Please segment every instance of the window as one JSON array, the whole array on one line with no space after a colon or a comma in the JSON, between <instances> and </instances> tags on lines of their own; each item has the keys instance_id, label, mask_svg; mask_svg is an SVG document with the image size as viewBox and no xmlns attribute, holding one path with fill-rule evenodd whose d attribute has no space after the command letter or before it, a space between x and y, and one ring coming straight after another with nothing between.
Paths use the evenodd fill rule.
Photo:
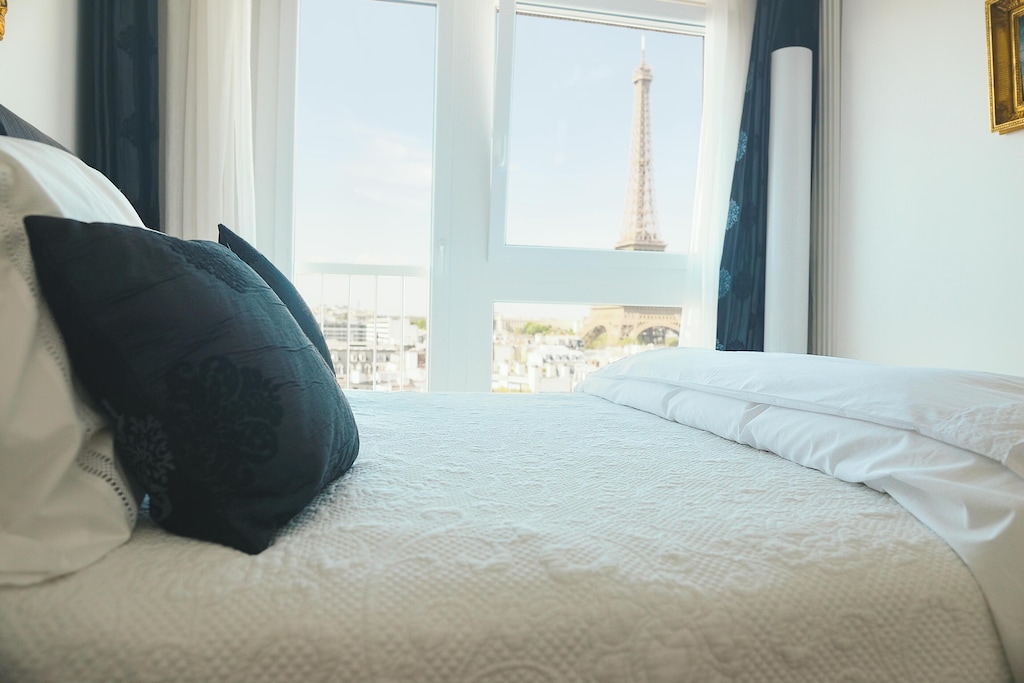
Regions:
<instances>
[{"instance_id":1,"label":"window","mask_svg":"<svg viewBox=\"0 0 1024 683\"><path fill-rule=\"evenodd\" d=\"M594 302L610 307L684 310L700 297L685 285L693 261L687 232L693 192L700 99L702 6L656 0L559 0L544 4L501 0L499 12L487 1L385 2L378 0L303 0L300 40L298 137L311 147L308 170L296 170L296 248L300 281L347 352L346 383L373 388L408 388L405 377L393 382L382 364L413 360L406 339L424 356L430 390L487 390L494 386L496 316L509 317L509 308L560 305L592 313ZM638 247L623 239L629 183L635 69L641 60L641 42L656 79L650 116L653 123L654 182L658 184L657 235ZM381 316L398 316L428 335L388 335L391 346L400 338L404 352L381 360ZM337 50L316 67L325 72L308 78L303 72L307 41L317 36ZM417 292L399 314L370 311L365 301L379 302L387 290ZM678 321L631 343L605 331L619 347L667 344L679 331ZM416 179L415 211L381 189L405 177ZM332 87L330 108L310 105L305 92ZM381 109L364 121L345 108L364 100ZM368 367L357 341L368 346L376 338L379 359ZM345 17L309 19L318 4ZM594 61L622 53L614 68ZM407 278L401 285L382 284L385 277ZM371 233L383 251L364 246ZM372 48L353 48L371 34ZM415 114L429 98L430 115ZM403 130L406 115L420 122ZM373 287L361 284L360 277L376 278ZM543 319L545 308L523 316ZM370 15L382 17L377 28L371 28ZM407 215L385 218L405 208ZM664 249L645 249L657 241Z\"/></svg>"},{"instance_id":2,"label":"window","mask_svg":"<svg viewBox=\"0 0 1024 683\"><path fill-rule=\"evenodd\" d=\"M342 386L353 389L425 390L427 298L430 246L434 71L436 8L368 0L303 0L300 11L296 121L295 220L296 283L320 320Z\"/></svg>"}]
</instances>

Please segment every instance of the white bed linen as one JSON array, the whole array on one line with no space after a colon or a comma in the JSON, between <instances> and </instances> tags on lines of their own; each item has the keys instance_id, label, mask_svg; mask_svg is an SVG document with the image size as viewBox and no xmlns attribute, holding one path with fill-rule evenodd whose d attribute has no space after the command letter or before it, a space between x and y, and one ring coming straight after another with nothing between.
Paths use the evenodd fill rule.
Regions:
<instances>
[{"instance_id":1,"label":"white bed linen","mask_svg":"<svg viewBox=\"0 0 1024 683\"><path fill-rule=\"evenodd\" d=\"M143 519L130 542L78 573L31 587L0 587L0 681L246 681L419 681L587 681L600 682L717 681L1007 681L1011 676L983 596L967 568L946 544L889 497L696 429L583 394L542 396L377 394L352 392L349 397L362 433L362 453L352 469L258 557L167 534Z\"/></svg>"},{"instance_id":2,"label":"white bed linen","mask_svg":"<svg viewBox=\"0 0 1024 683\"><path fill-rule=\"evenodd\" d=\"M112 429L73 379L69 360L60 332L39 288L22 219L30 215L45 215L137 226L143 225L128 199L104 176L68 152L43 143L0 135L0 584L30 584L84 567L128 540L136 519L137 501L114 457Z\"/></svg>"},{"instance_id":3,"label":"white bed linen","mask_svg":"<svg viewBox=\"0 0 1024 683\"><path fill-rule=\"evenodd\" d=\"M580 390L765 450L847 481L864 483L893 497L939 535L965 560L986 595L1017 681L1024 682L1024 478L1024 378L984 373L922 368L889 367L844 359L792 354L719 352L701 349L667 349L627 358L587 377Z\"/></svg>"},{"instance_id":4,"label":"white bed linen","mask_svg":"<svg viewBox=\"0 0 1024 683\"><path fill-rule=\"evenodd\" d=\"M1002 464L1024 478L1024 377L948 369L888 366L841 358L788 353L724 352L692 348L673 348L633 356L604 368L597 375L605 379L626 378L678 386L752 402L850 418L880 425L913 431L946 444L975 452Z\"/></svg>"}]
</instances>

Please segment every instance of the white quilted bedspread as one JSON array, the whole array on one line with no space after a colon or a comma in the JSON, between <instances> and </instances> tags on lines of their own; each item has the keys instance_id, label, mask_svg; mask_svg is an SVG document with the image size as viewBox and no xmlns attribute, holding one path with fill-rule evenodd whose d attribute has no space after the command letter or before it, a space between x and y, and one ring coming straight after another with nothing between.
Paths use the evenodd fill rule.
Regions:
<instances>
[{"instance_id":1,"label":"white quilted bedspread","mask_svg":"<svg viewBox=\"0 0 1024 683\"><path fill-rule=\"evenodd\" d=\"M800 681L1009 681L1010 674L981 592L957 554L888 496L649 414L583 394L527 396L352 393L351 400L362 435L362 452L353 469L261 555L251 557L222 547L171 537L143 520L129 543L78 573L31 588L0 588L0 682L318 682L333 681L532 682Z\"/></svg>"}]
</instances>

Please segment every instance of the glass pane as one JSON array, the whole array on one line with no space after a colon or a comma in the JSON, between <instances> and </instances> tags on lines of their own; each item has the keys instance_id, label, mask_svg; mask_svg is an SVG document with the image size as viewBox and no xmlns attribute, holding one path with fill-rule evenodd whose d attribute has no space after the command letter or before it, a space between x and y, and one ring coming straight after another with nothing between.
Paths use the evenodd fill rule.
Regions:
<instances>
[{"instance_id":1,"label":"glass pane","mask_svg":"<svg viewBox=\"0 0 1024 683\"><path fill-rule=\"evenodd\" d=\"M516 25L506 237L508 244L603 249L615 248L679 252L688 252L702 102L703 41L701 37L531 16L518 16ZM639 229L648 235L639 241L632 237Z\"/></svg>"},{"instance_id":2,"label":"glass pane","mask_svg":"<svg viewBox=\"0 0 1024 683\"><path fill-rule=\"evenodd\" d=\"M436 9L430 6L374 0L302 0L298 54L295 168L295 260L428 266L431 198L434 71Z\"/></svg>"},{"instance_id":3,"label":"glass pane","mask_svg":"<svg viewBox=\"0 0 1024 683\"><path fill-rule=\"evenodd\" d=\"M349 389L392 390L426 390L427 281L431 221L433 105L436 8L431 6L374 0L303 0L300 11L300 39L298 53L295 169L295 249L297 265L296 284L320 322L331 351L340 385ZM304 262L327 263L328 267L304 266Z\"/></svg>"},{"instance_id":4,"label":"glass pane","mask_svg":"<svg viewBox=\"0 0 1024 683\"><path fill-rule=\"evenodd\" d=\"M604 305L580 306L576 304L494 303L494 335L492 363L492 391L518 393L571 392L591 372L626 356L652 349L678 345L682 310L676 307Z\"/></svg>"},{"instance_id":5,"label":"glass pane","mask_svg":"<svg viewBox=\"0 0 1024 683\"><path fill-rule=\"evenodd\" d=\"M316 317L324 334L339 382L345 389L386 391L403 390L426 391L426 347L427 277L371 275L335 275L303 274L296 277L296 286Z\"/></svg>"}]
</instances>

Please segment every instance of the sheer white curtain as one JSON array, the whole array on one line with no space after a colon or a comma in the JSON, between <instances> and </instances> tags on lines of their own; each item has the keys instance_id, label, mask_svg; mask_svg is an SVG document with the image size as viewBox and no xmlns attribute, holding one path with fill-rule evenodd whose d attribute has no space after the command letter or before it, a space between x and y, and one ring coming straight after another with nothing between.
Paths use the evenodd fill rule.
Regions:
<instances>
[{"instance_id":1,"label":"sheer white curtain","mask_svg":"<svg viewBox=\"0 0 1024 683\"><path fill-rule=\"evenodd\" d=\"M690 286L701 291L701 305L685 313L681 344L709 348L715 347L718 303L719 269L739 132L756 4L756 0L708 0L704 60L703 108L691 242L691 253L700 255L701 266L693 270Z\"/></svg>"},{"instance_id":2,"label":"sheer white curtain","mask_svg":"<svg viewBox=\"0 0 1024 683\"><path fill-rule=\"evenodd\" d=\"M168 234L189 239L217 239L217 223L223 223L250 241L255 233L255 201L253 165L251 70L252 0L170 0L164 3L164 69L162 138L164 166L163 224Z\"/></svg>"},{"instance_id":3,"label":"sheer white curtain","mask_svg":"<svg viewBox=\"0 0 1024 683\"><path fill-rule=\"evenodd\" d=\"M162 83L163 222L169 234L189 239L217 239L217 223L223 223L252 243L288 276L292 269L292 181L298 17L298 3L294 0L162 0Z\"/></svg>"}]
</instances>

